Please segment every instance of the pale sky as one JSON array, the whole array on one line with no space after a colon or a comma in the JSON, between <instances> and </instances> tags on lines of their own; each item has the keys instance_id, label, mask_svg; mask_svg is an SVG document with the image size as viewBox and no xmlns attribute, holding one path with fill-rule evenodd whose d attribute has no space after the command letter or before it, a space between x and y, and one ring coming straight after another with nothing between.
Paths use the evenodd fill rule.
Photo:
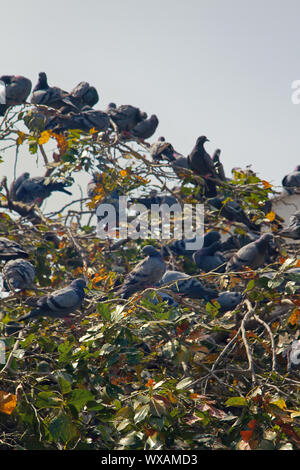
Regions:
<instances>
[{"instance_id":1,"label":"pale sky","mask_svg":"<svg viewBox=\"0 0 300 470\"><path fill-rule=\"evenodd\" d=\"M300 0L150 0L84 0L53 0L49 2L34 0L1 3L1 74L18 74L27 76L35 85L39 71L47 72L49 83L70 91L78 82L85 80L98 89L100 100L95 109L104 109L111 100L118 104L132 104L151 114L157 114L160 122L157 132L149 141L153 141L162 134L182 154L187 155L192 149L198 136L205 135L211 140L205 147L212 154L217 147L222 150L221 156L228 177L233 167L250 165L263 178L280 185L282 178L300 163L300 106L291 103L292 82L300 79ZM35 158L28 153L19 159L18 174L29 169L34 176L44 173L35 167ZM13 161L1 165L2 171L10 179L13 173ZM52 195L47 204L47 209L58 206ZM82 175L83 188L89 178ZM71 201L67 195L61 201Z\"/></svg>"}]
</instances>

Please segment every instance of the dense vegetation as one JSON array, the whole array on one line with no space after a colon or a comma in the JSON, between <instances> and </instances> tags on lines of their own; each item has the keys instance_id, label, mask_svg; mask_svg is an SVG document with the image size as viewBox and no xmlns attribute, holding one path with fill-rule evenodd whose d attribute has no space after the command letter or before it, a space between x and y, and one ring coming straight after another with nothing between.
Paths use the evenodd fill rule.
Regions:
<instances>
[{"instance_id":1,"label":"dense vegetation","mask_svg":"<svg viewBox=\"0 0 300 470\"><path fill-rule=\"evenodd\" d=\"M92 199L84 193L81 199L47 214L39 206L11 200L6 177L1 182L0 236L19 242L29 254L29 259L36 268L36 291L11 292L1 298L0 336L6 347L6 363L0 365L0 449L298 449L300 445L300 426L299 379L296 371L288 370L284 351L299 334L300 304L298 291L299 275L285 272L299 264L297 248L279 239L276 254L269 265L255 271L246 267L238 273L202 273L188 256L170 254L164 258L171 268L187 273L219 291L229 290L240 292L244 298L234 311L221 313L219 303L187 298L165 289L176 301L177 306L170 306L159 297L159 290L150 288L123 301L114 294L114 288L142 257L141 248L148 243L158 247L169 244L171 240L101 240L97 237L95 209L117 186L125 194L149 194L152 189L173 193L184 203L204 202L202 180L187 169L178 176L168 162L157 162L150 159L148 144L136 140L122 141L114 127L103 133L72 130L61 133L43 130L43 122L32 116L32 106L26 105L9 110L4 117L0 129L2 162L15 150L16 159L20 149L26 148L33 159L43 159L46 175L65 179L71 186L77 173L84 171L92 174L96 169L104 175ZM83 276L89 281L82 309L73 316L71 325L62 320L40 318L25 324L24 328L11 335L7 334L6 325L31 309L30 302L32 298L65 286L72 280ZM271 184L259 178L249 169L233 171L232 179L220 185L220 192L241 203L247 215L258 224L262 223L275 234L281 221L272 210L266 213L262 209L274 192ZM227 233L243 234L248 231L241 223L230 223L216 211L205 205L205 228ZM274 271L275 278L264 277L264 271ZM156 292L158 303L150 301Z\"/></svg>"}]
</instances>

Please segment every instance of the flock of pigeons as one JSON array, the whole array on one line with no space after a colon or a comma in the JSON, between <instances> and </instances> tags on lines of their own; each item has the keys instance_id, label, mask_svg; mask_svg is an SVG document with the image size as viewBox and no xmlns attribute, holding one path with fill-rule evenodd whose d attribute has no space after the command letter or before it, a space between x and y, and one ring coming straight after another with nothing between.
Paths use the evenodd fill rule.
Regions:
<instances>
[{"instance_id":1,"label":"flock of pigeons","mask_svg":"<svg viewBox=\"0 0 300 470\"><path fill-rule=\"evenodd\" d=\"M149 116L135 106L110 103L105 111L94 110L99 98L97 90L87 82L81 82L69 93L57 87L48 85L47 76L43 71L31 93L32 84L30 80L21 76L1 76L0 80L6 85L6 103L0 105L0 115L4 116L9 107L26 103L31 92L30 103L36 107L36 113L43 116L45 129L61 132L71 129L79 129L87 132L93 128L100 132L104 132L111 128L117 132L122 140L138 140L147 146L151 157L156 162L168 161L178 177L183 168L200 177L204 185L204 198L207 203L228 221L243 224L247 231L247 235L232 236L223 242L218 231L211 230L204 235L201 250L190 251L186 249L186 240L178 240L159 250L149 245L143 248L144 259L126 276L122 284L113 290L116 295L125 299L149 287L163 288L167 286L172 291L187 297L202 299L207 302L216 299L222 313L233 309L242 301L242 295L238 292L220 292L205 286L197 279L179 271L169 270L163 258L171 254L189 257L201 272L232 273L247 267L255 270L276 259L277 254L275 241L278 237L271 233L261 233L261 228L248 217L239 203L228 198L223 184L229 181L220 160L221 149L217 149L212 158L203 147L208 140L205 136L200 136L190 154L186 157L175 150L173 146L162 137L152 144L144 142L155 133L159 122L156 115ZM4 261L3 276L4 289L10 290L33 288L35 275L34 266L27 260L28 255L19 244L2 237L0 241L0 259ZM74 280L69 286L38 299L37 304L31 312L18 320L22 321L41 315L63 318L80 307L85 295L86 282L82 279ZM65 188L66 184L51 178L38 177L30 178L29 173L24 173L12 183L9 191L11 199L27 204L34 203L39 204L55 190L70 194ZM300 164L293 172L283 178L282 186L289 195L300 190ZM300 212L293 215L288 227L278 232L277 235L294 239L300 239ZM150 196L136 201L150 205L164 202L171 205L175 202L172 196L161 196L152 192ZM92 197L100 175L95 173L87 189L88 196ZM158 291L161 298L172 305L178 305L173 297L162 291ZM111 197L117 200L120 193L116 189Z\"/></svg>"}]
</instances>

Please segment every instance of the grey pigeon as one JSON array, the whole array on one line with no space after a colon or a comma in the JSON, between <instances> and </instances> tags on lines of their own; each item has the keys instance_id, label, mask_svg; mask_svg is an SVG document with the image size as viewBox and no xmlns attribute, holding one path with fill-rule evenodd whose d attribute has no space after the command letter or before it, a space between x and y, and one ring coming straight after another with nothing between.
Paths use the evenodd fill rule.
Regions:
<instances>
[{"instance_id":1,"label":"grey pigeon","mask_svg":"<svg viewBox=\"0 0 300 470\"><path fill-rule=\"evenodd\" d=\"M179 271L173 271L167 270L159 283L159 286L162 287L166 286L175 293L181 294L189 298L209 300L218 298L218 293L216 290L204 287L200 281L196 278L192 278L188 275Z\"/></svg>"},{"instance_id":2,"label":"grey pigeon","mask_svg":"<svg viewBox=\"0 0 300 470\"><path fill-rule=\"evenodd\" d=\"M159 304L163 302L167 302L168 305L172 307L178 307L178 304L171 296L164 292L158 291L156 292L151 292L147 297L149 301L155 305Z\"/></svg>"},{"instance_id":3,"label":"grey pigeon","mask_svg":"<svg viewBox=\"0 0 300 470\"><path fill-rule=\"evenodd\" d=\"M77 309L80 308L85 296L86 283L84 279L78 279L71 282L70 285L64 288L53 292L39 298L34 309L29 313L17 319L17 322L27 320L41 316L56 318L63 318L73 312Z\"/></svg>"},{"instance_id":4,"label":"grey pigeon","mask_svg":"<svg viewBox=\"0 0 300 470\"><path fill-rule=\"evenodd\" d=\"M164 137L160 136L157 141L152 144L149 149L149 152L151 156L154 161L159 161L163 159L165 159L171 162L175 160L174 153L174 149L172 145L168 142L166 142Z\"/></svg>"},{"instance_id":5,"label":"grey pigeon","mask_svg":"<svg viewBox=\"0 0 300 470\"><path fill-rule=\"evenodd\" d=\"M278 232L278 236L279 235L283 237L290 238L295 240L299 240L300 238L300 211L298 211L290 217L290 220L288 226L284 229Z\"/></svg>"},{"instance_id":6,"label":"grey pigeon","mask_svg":"<svg viewBox=\"0 0 300 470\"><path fill-rule=\"evenodd\" d=\"M70 129L76 129L81 130L85 132L89 132L93 128L99 132L103 132L107 131L110 125L110 120L109 116L106 112L94 109L88 106L84 106L80 112L70 112L66 114L57 115L50 119L45 128L47 130L51 130L57 133L61 133Z\"/></svg>"},{"instance_id":7,"label":"grey pigeon","mask_svg":"<svg viewBox=\"0 0 300 470\"><path fill-rule=\"evenodd\" d=\"M115 108L113 107L108 108L107 112L111 119L117 127L119 132L127 132L131 131L134 127L144 119L148 116L139 109L131 105L121 105Z\"/></svg>"},{"instance_id":8,"label":"grey pigeon","mask_svg":"<svg viewBox=\"0 0 300 470\"><path fill-rule=\"evenodd\" d=\"M221 245L221 241L217 241L206 247L203 247L199 250L194 253L193 259L198 268L205 272L215 271L219 273L225 271L225 266L226 260L219 251Z\"/></svg>"},{"instance_id":9,"label":"grey pigeon","mask_svg":"<svg viewBox=\"0 0 300 470\"><path fill-rule=\"evenodd\" d=\"M237 222L242 223L247 226L251 230L259 230L259 227L254 224L247 216L240 204L233 200L229 200L225 203L226 197L218 198L220 197L215 197L207 200L207 202L215 208L219 210L219 214L223 216L228 220L232 222L234 221Z\"/></svg>"},{"instance_id":10,"label":"grey pigeon","mask_svg":"<svg viewBox=\"0 0 300 470\"><path fill-rule=\"evenodd\" d=\"M179 202L174 196L170 195L158 195L158 190L154 190L150 192L149 197L144 197L136 198L133 200L135 204L136 203L143 204L147 209L151 209L151 206L155 204L160 205L164 204L170 207L171 206L175 204L179 204Z\"/></svg>"},{"instance_id":11,"label":"grey pigeon","mask_svg":"<svg viewBox=\"0 0 300 470\"><path fill-rule=\"evenodd\" d=\"M283 188L285 189L288 194L292 194L298 189L299 191L300 185L300 165L298 165L293 172L290 173L283 178L282 183Z\"/></svg>"},{"instance_id":12,"label":"grey pigeon","mask_svg":"<svg viewBox=\"0 0 300 470\"><path fill-rule=\"evenodd\" d=\"M262 266L265 262L268 255L269 245L270 247L271 242L274 242L274 236L270 233L265 233L259 237L259 239L255 241L248 244L240 249L231 257L226 266L226 271L236 271L240 270L243 266L247 266L253 269L257 269Z\"/></svg>"},{"instance_id":13,"label":"grey pigeon","mask_svg":"<svg viewBox=\"0 0 300 470\"><path fill-rule=\"evenodd\" d=\"M216 242L220 242L221 238L219 232L212 230L206 233L205 233L203 237L198 237L198 241L196 236L192 237L194 238L186 239L176 240L168 245L167 247L164 247L164 254L168 256L168 250L172 251L174 254L178 255L191 257L199 249L198 246L193 249L187 248L188 244L195 243L197 240L199 243L200 248L205 248Z\"/></svg>"},{"instance_id":14,"label":"grey pigeon","mask_svg":"<svg viewBox=\"0 0 300 470\"><path fill-rule=\"evenodd\" d=\"M35 274L35 269L33 265L29 261L22 259L14 259L16 260L11 260L6 263L3 269L3 285L5 290L15 290L20 289L20 290L32 288L34 282Z\"/></svg>"},{"instance_id":15,"label":"grey pigeon","mask_svg":"<svg viewBox=\"0 0 300 470\"><path fill-rule=\"evenodd\" d=\"M216 171L217 174L220 180L225 181L227 181L227 179L225 175L224 167L220 160L221 149L217 149L214 154L212 158Z\"/></svg>"},{"instance_id":16,"label":"grey pigeon","mask_svg":"<svg viewBox=\"0 0 300 470\"><path fill-rule=\"evenodd\" d=\"M209 141L206 136L200 136L197 140L195 145L191 153L187 157L189 168L199 175L204 179L205 185L205 197L213 197L217 196L216 183L214 180L219 180L215 167L213 160L210 156L206 151L204 147L205 142Z\"/></svg>"},{"instance_id":17,"label":"grey pigeon","mask_svg":"<svg viewBox=\"0 0 300 470\"><path fill-rule=\"evenodd\" d=\"M4 260L6 261L13 260L19 258L26 258L28 257L28 253L21 247L19 243L18 243L13 240L8 239L4 237L0 237L0 260Z\"/></svg>"},{"instance_id":18,"label":"grey pigeon","mask_svg":"<svg viewBox=\"0 0 300 470\"><path fill-rule=\"evenodd\" d=\"M82 81L70 92L70 94L76 101L77 107L81 108L86 105L93 107L99 100L99 96L97 91L95 87L91 86L88 82Z\"/></svg>"},{"instance_id":19,"label":"grey pigeon","mask_svg":"<svg viewBox=\"0 0 300 470\"><path fill-rule=\"evenodd\" d=\"M76 110L78 109L76 105L72 102L72 96L67 92L57 87L51 87L48 85L47 76L45 72L40 72L37 84L34 88L31 97L31 103L37 105L42 105L51 107L57 109L66 111L66 112L73 109Z\"/></svg>"},{"instance_id":20,"label":"grey pigeon","mask_svg":"<svg viewBox=\"0 0 300 470\"><path fill-rule=\"evenodd\" d=\"M150 138L155 132L158 126L159 122L159 121L156 115L151 115L148 119L144 119L139 123L131 130L131 134L135 137L139 139L144 140Z\"/></svg>"},{"instance_id":21,"label":"grey pigeon","mask_svg":"<svg viewBox=\"0 0 300 470\"><path fill-rule=\"evenodd\" d=\"M10 106L19 105L25 103L31 91L32 86L32 82L27 78L22 76L8 75L1 75L0 79L5 85L5 104L0 104L0 116L4 116L5 113Z\"/></svg>"},{"instance_id":22,"label":"grey pigeon","mask_svg":"<svg viewBox=\"0 0 300 470\"><path fill-rule=\"evenodd\" d=\"M142 250L147 257L139 262L131 272L126 276L122 286L115 293L123 298L127 299L135 293L158 283L165 272L166 266L160 252L150 245L146 245Z\"/></svg>"},{"instance_id":23,"label":"grey pigeon","mask_svg":"<svg viewBox=\"0 0 300 470\"><path fill-rule=\"evenodd\" d=\"M57 181L53 178L39 177L32 177L31 179L29 173L24 173L14 182L12 184L10 188L10 194L14 194L14 200L22 202L26 204L34 203L35 202L39 204L46 198L50 196L54 191L58 191L69 195L73 194L68 191L65 188L66 183Z\"/></svg>"},{"instance_id":24,"label":"grey pigeon","mask_svg":"<svg viewBox=\"0 0 300 470\"><path fill-rule=\"evenodd\" d=\"M300 340L294 340L290 346L285 350L283 352L283 356L287 358L287 369L288 371L295 370L299 370L300 368Z\"/></svg>"},{"instance_id":25,"label":"grey pigeon","mask_svg":"<svg viewBox=\"0 0 300 470\"><path fill-rule=\"evenodd\" d=\"M219 312L221 313L225 313L225 312L234 310L241 302L242 300L242 296L240 293L236 292L223 292L219 294L219 295L215 300L220 304L220 308Z\"/></svg>"}]
</instances>

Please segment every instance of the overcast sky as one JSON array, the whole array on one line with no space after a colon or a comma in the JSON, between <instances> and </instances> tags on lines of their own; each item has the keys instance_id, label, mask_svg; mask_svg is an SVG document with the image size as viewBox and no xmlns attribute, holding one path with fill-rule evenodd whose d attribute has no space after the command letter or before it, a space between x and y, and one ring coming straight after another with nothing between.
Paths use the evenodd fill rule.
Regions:
<instances>
[{"instance_id":1,"label":"overcast sky","mask_svg":"<svg viewBox=\"0 0 300 470\"><path fill-rule=\"evenodd\" d=\"M280 185L283 176L300 164L300 105L292 104L292 82L300 79L300 0L294 0L109 0L53 0L49 2L34 0L1 3L1 74L18 74L27 76L35 85L39 71L47 72L49 83L70 91L78 82L85 80L97 88L101 99L95 108L104 109L109 102L136 105L149 114L156 113L159 119L159 127L151 142L163 134L181 154L189 154L199 135L206 135L211 141L205 146L211 154L218 147L229 177L232 167L250 165L263 178ZM41 167L36 170L34 157L26 154L19 160L18 173L29 169L33 175L43 174ZM2 164L2 172L12 178L12 161ZM53 206L49 199L47 209Z\"/></svg>"}]
</instances>

